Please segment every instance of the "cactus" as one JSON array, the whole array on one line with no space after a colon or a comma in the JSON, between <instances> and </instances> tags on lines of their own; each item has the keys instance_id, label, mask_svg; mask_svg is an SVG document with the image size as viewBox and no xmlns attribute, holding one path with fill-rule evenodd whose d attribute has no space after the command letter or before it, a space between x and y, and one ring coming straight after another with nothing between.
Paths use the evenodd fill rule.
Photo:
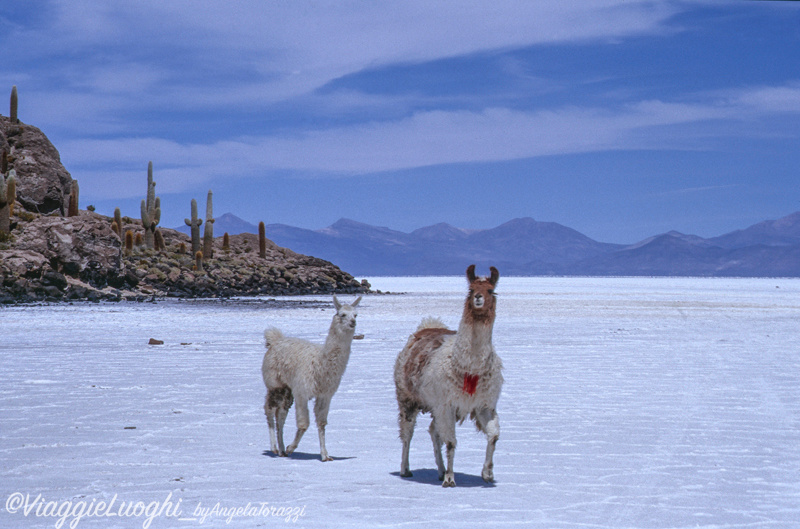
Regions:
<instances>
[{"instance_id":1,"label":"cactus","mask_svg":"<svg viewBox=\"0 0 800 529\"><path fill-rule=\"evenodd\" d=\"M125 251L126 255L130 255L132 252L134 244L134 235L131 230L127 230L125 234Z\"/></svg>"},{"instance_id":2,"label":"cactus","mask_svg":"<svg viewBox=\"0 0 800 529\"><path fill-rule=\"evenodd\" d=\"M203 264L203 252L199 251L195 253L195 270L199 273L204 273Z\"/></svg>"},{"instance_id":3,"label":"cactus","mask_svg":"<svg viewBox=\"0 0 800 529\"><path fill-rule=\"evenodd\" d=\"M261 221L258 226L259 232L258 236L259 240L259 256L262 258L266 258L266 244L265 225L263 221Z\"/></svg>"},{"instance_id":4,"label":"cactus","mask_svg":"<svg viewBox=\"0 0 800 529\"><path fill-rule=\"evenodd\" d=\"M10 99L10 117L12 123L18 123L18 99L17 88L15 84L12 88Z\"/></svg>"},{"instance_id":5,"label":"cactus","mask_svg":"<svg viewBox=\"0 0 800 529\"><path fill-rule=\"evenodd\" d=\"M71 191L69 197L68 213L67 217L75 217L79 215L79 186L77 180L72 180L71 187Z\"/></svg>"},{"instance_id":6,"label":"cactus","mask_svg":"<svg viewBox=\"0 0 800 529\"><path fill-rule=\"evenodd\" d=\"M154 238L154 234L156 227L160 221L161 212L160 203L160 198L155 196L155 183L153 180L153 165L151 160L148 165L148 182L147 199L141 201L141 216L142 222L145 232L145 246L149 249L153 249L155 243Z\"/></svg>"},{"instance_id":7,"label":"cactus","mask_svg":"<svg viewBox=\"0 0 800 529\"><path fill-rule=\"evenodd\" d=\"M134 245L138 247L142 246L144 241L141 233L137 232L135 235L134 240Z\"/></svg>"},{"instance_id":8,"label":"cactus","mask_svg":"<svg viewBox=\"0 0 800 529\"><path fill-rule=\"evenodd\" d=\"M14 169L9 173L9 177L6 184L7 188L6 196L7 196L9 212L9 216L13 216L14 212L14 208L16 199L16 173Z\"/></svg>"},{"instance_id":9,"label":"cactus","mask_svg":"<svg viewBox=\"0 0 800 529\"><path fill-rule=\"evenodd\" d=\"M211 259L213 256L213 223L215 222L212 211L212 192L210 189L207 196L207 201L206 214L203 243L203 255L204 259Z\"/></svg>"},{"instance_id":10,"label":"cactus","mask_svg":"<svg viewBox=\"0 0 800 529\"><path fill-rule=\"evenodd\" d=\"M223 236L223 243L222 248L224 252L230 252L230 238L228 232L225 232Z\"/></svg>"},{"instance_id":11,"label":"cactus","mask_svg":"<svg viewBox=\"0 0 800 529\"><path fill-rule=\"evenodd\" d=\"M187 248L185 242L181 242L178 248L178 253L183 255L187 253Z\"/></svg>"},{"instance_id":12,"label":"cactus","mask_svg":"<svg viewBox=\"0 0 800 529\"><path fill-rule=\"evenodd\" d=\"M185 224L191 227L192 255L193 255L200 250L200 244L199 227L202 223L202 219L199 219L197 215L197 203L195 199L191 199L191 219L185 219Z\"/></svg>"},{"instance_id":13,"label":"cactus","mask_svg":"<svg viewBox=\"0 0 800 529\"><path fill-rule=\"evenodd\" d=\"M4 175L0 175L0 233L7 234L10 232L10 221L11 209L9 203L10 187L8 182L14 179L15 172L13 169L9 174L8 179Z\"/></svg>"},{"instance_id":14,"label":"cactus","mask_svg":"<svg viewBox=\"0 0 800 529\"><path fill-rule=\"evenodd\" d=\"M122 222L120 208L116 207L114 211L114 223L116 223L117 228L114 230L122 240ZM112 225L113 228L113 222Z\"/></svg>"},{"instance_id":15,"label":"cactus","mask_svg":"<svg viewBox=\"0 0 800 529\"><path fill-rule=\"evenodd\" d=\"M156 229L154 235L154 246L155 250L160 251L164 251L166 247L165 241L162 233L160 229Z\"/></svg>"}]
</instances>

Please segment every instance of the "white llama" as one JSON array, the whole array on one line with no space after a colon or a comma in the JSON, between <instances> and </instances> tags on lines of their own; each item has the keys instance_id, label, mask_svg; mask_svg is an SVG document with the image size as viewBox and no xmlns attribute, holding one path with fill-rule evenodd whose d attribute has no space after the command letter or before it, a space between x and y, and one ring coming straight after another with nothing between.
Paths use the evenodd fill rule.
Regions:
<instances>
[{"instance_id":1,"label":"white llama","mask_svg":"<svg viewBox=\"0 0 800 529\"><path fill-rule=\"evenodd\" d=\"M325 429L331 398L337 390L349 359L356 323L357 312L355 308L361 300L360 295L351 305L343 305L333 296L336 312L324 345L312 343L298 338L286 337L277 328L269 328L264 332L267 349L262 362L262 376L267 389L264 408L269 427L272 453L285 457L296 449L309 424L308 401L315 398L314 409L320 444L321 461L331 461L325 446ZM297 432L292 444L284 448L283 433L284 423L294 398L297 402L296 412Z\"/></svg>"},{"instance_id":2,"label":"white llama","mask_svg":"<svg viewBox=\"0 0 800 529\"><path fill-rule=\"evenodd\" d=\"M456 444L455 425L469 416L474 420L477 428L487 436L486 456L481 475L486 482L493 482L493 455L499 435L499 423L496 407L503 381L501 360L495 353L492 340L496 301L494 288L499 278L499 271L492 266L490 278L475 277L475 264L467 269L469 290L458 331L449 330L440 320L433 318L424 319L415 333L411 335L396 361L394 375L399 411L400 436L403 443L400 476L410 477L409 448L418 412L430 412L433 418L429 430L434 446L434 453L440 479L445 487L455 487L453 463ZM443 443L446 447L447 465L445 469L441 450Z\"/></svg>"}]
</instances>

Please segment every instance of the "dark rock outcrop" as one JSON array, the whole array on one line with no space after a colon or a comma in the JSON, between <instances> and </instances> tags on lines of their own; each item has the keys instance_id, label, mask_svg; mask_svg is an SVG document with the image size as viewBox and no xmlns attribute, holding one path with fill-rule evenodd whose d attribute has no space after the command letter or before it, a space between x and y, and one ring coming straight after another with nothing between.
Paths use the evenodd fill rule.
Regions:
<instances>
[{"instance_id":1,"label":"dark rock outcrop","mask_svg":"<svg viewBox=\"0 0 800 529\"><path fill-rule=\"evenodd\" d=\"M56 213L64 216L71 191L72 177L61 163L59 153L42 131L31 125L20 123L12 123L9 117L0 116L0 152L4 150L8 153L9 167L16 169L17 179L17 200L27 211L45 214Z\"/></svg>"},{"instance_id":2,"label":"dark rock outcrop","mask_svg":"<svg viewBox=\"0 0 800 529\"><path fill-rule=\"evenodd\" d=\"M367 282L359 282L330 262L299 254L268 241L266 257L259 257L258 236L246 234L231 237L228 251L222 250L222 237L214 240L215 254L204 262L201 270L195 269L195 258L184 250L190 244L189 237L174 230L161 229L166 247L159 252L138 247L128 251L123 248L125 232L140 233L144 231L140 221L123 217L122 238L112 230L112 219L89 211L80 211L78 216L64 217L72 186L72 178L61 163L59 153L40 130L30 125L11 122L10 118L0 116L0 150L7 153L8 168L16 170L17 192L10 233L0 233L0 303L76 300L144 300L162 296L191 298L324 293L362 293L370 290Z\"/></svg>"},{"instance_id":3,"label":"dark rock outcrop","mask_svg":"<svg viewBox=\"0 0 800 529\"><path fill-rule=\"evenodd\" d=\"M267 241L266 258L259 257L258 237L247 233L230 237L229 251L222 251L222 236L214 240L214 257L203 263L202 272L195 269L195 258L183 249L190 245L189 237L174 230L163 229L166 250L156 251L138 247L127 253L118 235L110 228L113 219L83 210L78 217L44 216L25 212L14 219L13 244L0 245L0 303L75 300L145 300L157 297L202 298L267 295L287 295L337 293L361 293L369 291L369 284L358 281L330 262L296 253ZM125 217L123 231L142 232L141 224Z\"/></svg>"}]
</instances>

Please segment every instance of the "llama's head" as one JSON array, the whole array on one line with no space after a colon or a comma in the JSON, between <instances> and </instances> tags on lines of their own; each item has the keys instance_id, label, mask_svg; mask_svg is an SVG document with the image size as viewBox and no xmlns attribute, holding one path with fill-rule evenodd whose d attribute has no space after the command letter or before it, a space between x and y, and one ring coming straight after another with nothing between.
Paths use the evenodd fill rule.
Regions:
<instances>
[{"instance_id":1,"label":"llama's head","mask_svg":"<svg viewBox=\"0 0 800 529\"><path fill-rule=\"evenodd\" d=\"M469 292L465 306L465 315L470 321L490 323L494 320L496 300L494 290L499 278L499 271L494 267L490 267L491 274L489 278L483 277L479 277L475 275L475 264L468 266L466 274L469 284Z\"/></svg>"},{"instance_id":2,"label":"llama's head","mask_svg":"<svg viewBox=\"0 0 800 529\"><path fill-rule=\"evenodd\" d=\"M355 331L357 314L356 308L363 297L359 296L352 304L341 304L335 295L333 297L334 306L337 312L333 320L333 325L338 329L344 331L352 332Z\"/></svg>"}]
</instances>

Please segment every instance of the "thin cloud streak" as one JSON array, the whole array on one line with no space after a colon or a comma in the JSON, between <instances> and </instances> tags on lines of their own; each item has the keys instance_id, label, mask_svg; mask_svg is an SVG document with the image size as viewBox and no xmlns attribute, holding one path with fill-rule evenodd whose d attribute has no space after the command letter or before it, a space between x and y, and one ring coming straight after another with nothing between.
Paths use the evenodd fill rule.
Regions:
<instances>
[{"instance_id":1,"label":"thin cloud streak","mask_svg":"<svg viewBox=\"0 0 800 529\"><path fill-rule=\"evenodd\" d=\"M118 166L122 172L121 178L147 160L154 160L161 169L162 190L178 191L216 177L257 177L276 170L307 176L327 177L341 175L380 173L436 165L503 161L552 155L621 150L703 149L696 138L688 137L682 127L702 123L760 119L776 111L773 99L763 95L780 94L782 103L789 102L782 113L800 111L800 89L791 87L756 88L725 100L716 100L706 104L673 103L654 100L627 105L618 110L572 107L532 112L518 111L505 108L489 108L480 112L458 111L426 111L400 120L359 124L286 136L248 137L205 144L180 142L156 138L134 138L70 141L62 145L63 153L85 176L95 167Z\"/></svg>"},{"instance_id":2,"label":"thin cloud streak","mask_svg":"<svg viewBox=\"0 0 800 529\"><path fill-rule=\"evenodd\" d=\"M70 84L64 90L82 89L101 94L133 75L131 89L165 73L161 71L144 72L147 63L164 61L163 50L170 50L175 79L193 79L180 87L181 98L172 98L171 105L198 104L224 105L269 104L306 95L336 79L352 73L391 64L425 62L443 58L543 44L619 39L636 35L659 34L669 31L664 24L678 11L673 2L594 0L576 4L554 0L524 3L513 1L484 2L466 1L435 3L416 1L384 3L334 2L309 5L293 2L266 3L262 2L206 3L199 10L196 3L184 1L143 1L132 4L64 0L55 3L55 22L41 27L20 30L12 37L25 44L20 47L30 60L53 56L54 50L59 54L93 53L100 64L91 72L64 73ZM252 78L221 94L216 83L196 85L193 77L199 73L221 78L246 74Z\"/></svg>"}]
</instances>

